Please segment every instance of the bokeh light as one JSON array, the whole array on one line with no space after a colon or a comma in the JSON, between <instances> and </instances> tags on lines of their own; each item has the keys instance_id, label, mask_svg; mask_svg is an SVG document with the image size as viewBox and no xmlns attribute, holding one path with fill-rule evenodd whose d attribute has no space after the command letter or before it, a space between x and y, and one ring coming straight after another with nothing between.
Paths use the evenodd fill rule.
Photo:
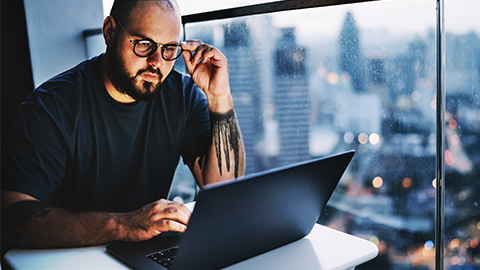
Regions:
<instances>
[{"instance_id":1,"label":"bokeh light","mask_svg":"<svg viewBox=\"0 0 480 270\"><path fill-rule=\"evenodd\" d=\"M429 240L425 242L424 247L426 250L432 250L434 248L434 244L433 241Z\"/></svg>"},{"instance_id":2,"label":"bokeh light","mask_svg":"<svg viewBox=\"0 0 480 270\"><path fill-rule=\"evenodd\" d=\"M338 74L334 72L330 72L329 74L328 72L326 79L329 84L333 85L338 83L339 81L339 76Z\"/></svg>"},{"instance_id":3,"label":"bokeh light","mask_svg":"<svg viewBox=\"0 0 480 270\"><path fill-rule=\"evenodd\" d=\"M408 187L409 189L412 185L412 179L408 177L405 177L402 181L402 186L407 189Z\"/></svg>"},{"instance_id":4,"label":"bokeh light","mask_svg":"<svg viewBox=\"0 0 480 270\"><path fill-rule=\"evenodd\" d=\"M454 266L458 264L458 257L456 256L454 256L450 258L450 265Z\"/></svg>"},{"instance_id":5,"label":"bokeh light","mask_svg":"<svg viewBox=\"0 0 480 270\"><path fill-rule=\"evenodd\" d=\"M446 165L450 166L454 163L454 159L451 151L450 150L446 150L445 153L445 161Z\"/></svg>"},{"instance_id":6,"label":"bokeh light","mask_svg":"<svg viewBox=\"0 0 480 270\"><path fill-rule=\"evenodd\" d=\"M371 134L370 134L369 138L369 142L373 145L377 145L380 141L380 137L377 133L373 133Z\"/></svg>"},{"instance_id":7,"label":"bokeh light","mask_svg":"<svg viewBox=\"0 0 480 270\"><path fill-rule=\"evenodd\" d=\"M343 136L345 143L349 143L348 144L353 142L354 138L354 134L352 132L348 131L344 133L344 138Z\"/></svg>"},{"instance_id":8,"label":"bokeh light","mask_svg":"<svg viewBox=\"0 0 480 270\"><path fill-rule=\"evenodd\" d=\"M451 240L449 244L449 248L452 250L453 250L457 249L460 245L460 240L457 238L455 238Z\"/></svg>"},{"instance_id":9,"label":"bokeh light","mask_svg":"<svg viewBox=\"0 0 480 270\"><path fill-rule=\"evenodd\" d=\"M451 134L453 135L449 136L449 143L451 143L453 145L459 145L460 141L460 139L458 135L456 134Z\"/></svg>"},{"instance_id":10,"label":"bokeh light","mask_svg":"<svg viewBox=\"0 0 480 270\"><path fill-rule=\"evenodd\" d=\"M374 178L372 182L373 187L378 189L379 188L383 186L383 179L380 177L378 176Z\"/></svg>"},{"instance_id":11,"label":"bokeh light","mask_svg":"<svg viewBox=\"0 0 480 270\"><path fill-rule=\"evenodd\" d=\"M360 133L358 137L358 141L362 144L364 144L368 143L368 141L369 139L367 134L365 133Z\"/></svg>"},{"instance_id":12,"label":"bokeh light","mask_svg":"<svg viewBox=\"0 0 480 270\"><path fill-rule=\"evenodd\" d=\"M451 119L448 123L449 127L453 130L455 130L457 128L458 124L456 120L455 119Z\"/></svg>"},{"instance_id":13,"label":"bokeh light","mask_svg":"<svg viewBox=\"0 0 480 270\"><path fill-rule=\"evenodd\" d=\"M477 238L476 238L472 240L471 240L470 244L470 248L475 249L478 247L479 242Z\"/></svg>"}]
</instances>

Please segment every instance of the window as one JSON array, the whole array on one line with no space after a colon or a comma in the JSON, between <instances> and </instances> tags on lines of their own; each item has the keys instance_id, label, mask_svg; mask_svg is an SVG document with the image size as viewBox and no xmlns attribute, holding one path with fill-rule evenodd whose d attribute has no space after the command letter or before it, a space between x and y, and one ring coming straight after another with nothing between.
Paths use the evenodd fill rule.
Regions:
<instances>
[{"instance_id":1,"label":"window","mask_svg":"<svg viewBox=\"0 0 480 270\"><path fill-rule=\"evenodd\" d=\"M434 233L435 229L436 79L435 3L427 0L417 1L380 1L282 12L186 24L186 38L199 38L220 48L229 60L231 86L247 152L247 174L349 149L357 149L356 155L319 222L370 240L379 246L380 256L364 268L378 267L382 269L433 269L435 264ZM461 27L447 33L447 124L448 149L445 153L447 180L446 211L447 217L445 266L450 269L467 266L480 267L480 253L477 248L480 230L475 182L478 178L478 171L473 164L479 164L479 156L475 151L479 141L479 64L467 59L479 59L478 28L462 34ZM463 183L449 188L449 179ZM458 8L461 3L450 3ZM471 206L478 211L470 212Z\"/></svg>"},{"instance_id":2,"label":"window","mask_svg":"<svg viewBox=\"0 0 480 270\"><path fill-rule=\"evenodd\" d=\"M229 61L231 88L247 151L247 174L349 149L356 149L357 153L328 205L319 222L370 240L378 245L380 252L375 260L356 269L435 269L435 216L436 114L436 18L435 0L390 0L305 9L185 24L186 37L199 39L215 45L225 53ZM478 18L480 4L477 0L445 0L446 47L445 178L445 269L480 269L480 186L478 182L480 173L480 25ZM183 0L179 2L184 15L270 1L223 1L221 7L206 0L201 8L193 1ZM193 200L196 190L189 172L180 165L171 198Z\"/></svg>"},{"instance_id":3,"label":"window","mask_svg":"<svg viewBox=\"0 0 480 270\"><path fill-rule=\"evenodd\" d=\"M453 1L447 0L445 4L446 52L446 75L445 154L445 259L444 264L452 269L480 269L480 249L479 245L480 237L480 187L479 183L480 175L480 156L476 149L480 149L480 32L478 26L478 20L475 11L479 11L480 3L466 0Z\"/></svg>"}]
</instances>

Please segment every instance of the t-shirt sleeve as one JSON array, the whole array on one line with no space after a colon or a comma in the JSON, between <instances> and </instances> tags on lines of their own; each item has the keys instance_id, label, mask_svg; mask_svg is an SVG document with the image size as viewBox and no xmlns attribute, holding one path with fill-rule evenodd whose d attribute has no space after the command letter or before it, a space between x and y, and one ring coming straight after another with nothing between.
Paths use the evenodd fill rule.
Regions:
<instances>
[{"instance_id":1,"label":"t-shirt sleeve","mask_svg":"<svg viewBox=\"0 0 480 270\"><path fill-rule=\"evenodd\" d=\"M182 156L185 164L195 161L197 157L206 155L211 144L211 137L209 113L207 98L203 91L195 85L193 85L190 90L189 101L187 102L188 106L188 110L186 126L182 148Z\"/></svg>"},{"instance_id":2,"label":"t-shirt sleeve","mask_svg":"<svg viewBox=\"0 0 480 270\"><path fill-rule=\"evenodd\" d=\"M51 203L53 199L55 191L61 182L64 176L66 160L67 159L66 148L62 139L61 131L56 124L52 114L41 104L26 101L20 106L16 117L7 135L6 148L6 165L2 173L2 189L18 191L32 196L46 203Z\"/></svg>"}]
</instances>

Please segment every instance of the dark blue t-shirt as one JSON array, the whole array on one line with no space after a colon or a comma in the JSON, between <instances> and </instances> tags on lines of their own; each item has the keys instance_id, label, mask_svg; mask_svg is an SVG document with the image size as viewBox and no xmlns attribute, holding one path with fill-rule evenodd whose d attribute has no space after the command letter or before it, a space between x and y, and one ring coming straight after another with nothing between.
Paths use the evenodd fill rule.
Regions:
<instances>
[{"instance_id":1,"label":"dark blue t-shirt","mask_svg":"<svg viewBox=\"0 0 480 270\"><path fill-rule=\"evenodd\" d=\"M6 164L1 188L23 192L59 207L75 210L106 211L130 211L168 195L173 175L180 156L187 162L193 161L196 157L206 154L211 140L208 105L205 95L193 82L191 78L174 71L169 74L156 96L151 100L125 104L119 103L111 98L104 86L99 69L100 56L82 63L42 84L20 105L17 117L8 135Z\"/></svg>"}]
</instances>

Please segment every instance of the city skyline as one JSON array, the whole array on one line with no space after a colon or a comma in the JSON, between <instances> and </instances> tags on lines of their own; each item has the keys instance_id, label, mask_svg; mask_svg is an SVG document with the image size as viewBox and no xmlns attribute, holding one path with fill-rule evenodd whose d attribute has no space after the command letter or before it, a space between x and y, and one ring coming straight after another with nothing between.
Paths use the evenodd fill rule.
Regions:
<instances>
[{"instance_id":1,"label":"city skyline","mask_svg":"<svg viewBox=\"0 0 480 270\"><path fill-rule=\"evenodd\" d=\"M386 44L362 43L362 29L352 22L357 19L344 14L345 31L339 28L337 34L329 42L330 46L305 46L297 42L295 27L276 28L267 15L223 21L186 25L187 36L202 36L225 52L231 66L231 76L241 80L231 80L232 94L243 112L262 112L240 119L240 126L251 127L252 120L264 123L264 129L250 130L244 135L259 146L269 145L276 151L266 151L261 147L251 148L247 155L254 155L260 163L256 169L262 170L313 157L317 154L327 154L353 148L357 150L356 157L329 203L334 209L322 220L327 224L334 224L336 218L342 220L341 230L359 234L372 234L371 238L394 246L388 253L392 256L406 256L407 251L420 254L432 249L434 221L435 181L435 107L431 105L435 100L435 35L427 34L409 38L397 37ZM459 124L463 116L475 115L475 108L480 102L474 99L467 104L463 96L478 88L479 82L476 70L480 71L480 62L464 60L475 59L477 34L446 35L450 45L447 49L450 79L456 90L447 89L449 109L448 143L446 155L448 178L463 171L469 175L455 180L470 183L475 178L475 169L456 165L463 160L475 160L480 157L466 145L475 145L475 138L463 142L464 136L476 132L475 125L480 120L473 120L472 124ZM460 190L450 187L447 192L448 200L453 203L447 207L450 220L469 218L468 212L452 212L453 206L474 200L469 184L459 186ZM260 79L253 70L264 72L261 80L271 81L272 89L257 88L254 92L245 88L246 78L251 83ZM355 89L352 78L360 71L364 72L365 79L364 86ZM342 69L340 58L343 49L347 66L357 65L356 69ZM340 46L348 42L348 36L358 41L362 46ZM312 141L330 146L327 152L317 151L324 146L312 145ZM467 260L456 250L451 250L451 257ZM225 48L231 43L242 44L241 49ZM235 30L237 34L227 37L225 29ZM391 263L407 266L401 258ZM456 192L463 194L460 201L456 201ZM255 105L245 101L263 100ZM260 67L270 57L270 64ZM260 33L268 33L269 37L262 37ZM466 74L471 80L461 80ZM465 237L455 241L470 241ZM353 65L352 58L360 61ZM310 142L299 139L310 138ZM456 128L463 125L462 131Z\"/></svg>"}]
</instances>

